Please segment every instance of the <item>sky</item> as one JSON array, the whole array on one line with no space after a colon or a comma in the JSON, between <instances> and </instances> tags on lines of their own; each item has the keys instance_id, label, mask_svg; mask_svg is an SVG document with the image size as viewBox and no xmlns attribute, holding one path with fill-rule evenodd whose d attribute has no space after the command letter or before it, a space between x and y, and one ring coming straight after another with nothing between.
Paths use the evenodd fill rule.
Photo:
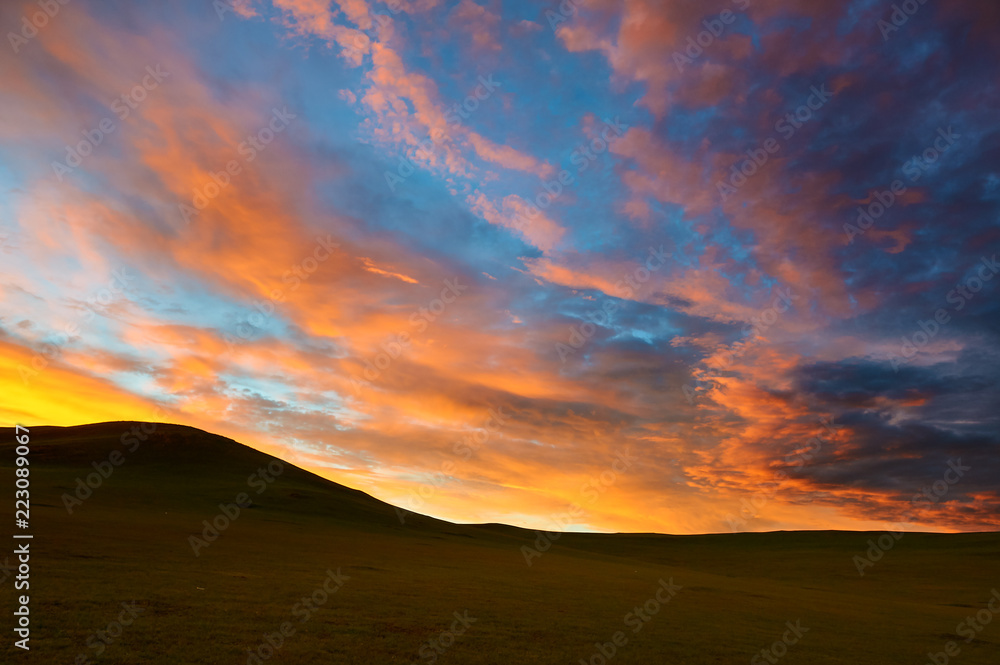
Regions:
<instances>
[{"instance_id":1,"label":"sky","mask_svg":"<svg viewBox=\"0 0 1000 665\"><path fill-rule=\"evenodd\" d=\"M1000 134L997 121L1000 6L993 0L808 2L804 0L565 0L551 3L510 0L175 0L157 2L3 2L0 18L0 423L68 425L113 420L179 422L233 438L406 509L459 522L505 522L535 529L689 533L790 529L995 530L1000 522L1000 278Z\"/></svg>"}]
</instances>

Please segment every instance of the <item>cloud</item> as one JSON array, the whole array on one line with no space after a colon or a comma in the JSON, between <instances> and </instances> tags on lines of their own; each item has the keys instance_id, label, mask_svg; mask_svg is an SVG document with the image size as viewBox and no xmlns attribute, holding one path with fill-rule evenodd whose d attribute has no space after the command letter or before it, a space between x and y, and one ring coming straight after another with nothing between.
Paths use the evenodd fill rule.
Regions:
<instances>
[{"instance_id":1,"label":"cloud","mask_svg":"<svg viewBox=\"0 0 1000 665\"><path fill-rule=\"evenodd\" d=\"M6 369L6 422L77 422L162 416L234 437L403 506L450 461L457 466L416 509L455 520L512 521L545 530L626 448L637 462L578 517L578 526L606 530L724 532L741 503L782 472L775 494L746 528L881 528L958 459L973 469L940 501L922 506L913 527L941 530L995 529L1000 498L995 489L998 308L993 280L957 302L953 294L998 247L994 62L993 10L975 1L936 7L903 38L882 42L876 10L789 0L751 6L682 69L672 56L731 3L589 2L553 33L495 3L415 1L394 6L280 0L240 5L241 16L205 22L203 6L184 5L169 19L139 4L113 17L84 2L40 31L21 54L6 53L0 103L0 184L3 188L0 362ZM604 118L620 118L628 130L582 170L572 156ZM850 241L843 231L898 178L907 188L865 234ZM905 166L950 125L962 138L912 180ZM889 360L942 308L951 315L908 362L896 370ZM122 118L112 107L158 64L170 74ZM116 125L68 174L52 172L106 117ZM539 193L563 169L574 181L551 205ZM406 185L388 190L384 175L407 166ZM484 422L501 410L510 417L485 435ZM821 85L832 97L815 109L807 104ZM750 170L734 194L717 185ZM465 455L455 445L477 435L485 441ZM20 9L6 7L0 17L14 25Z\"/></svg>"}]
</instances>

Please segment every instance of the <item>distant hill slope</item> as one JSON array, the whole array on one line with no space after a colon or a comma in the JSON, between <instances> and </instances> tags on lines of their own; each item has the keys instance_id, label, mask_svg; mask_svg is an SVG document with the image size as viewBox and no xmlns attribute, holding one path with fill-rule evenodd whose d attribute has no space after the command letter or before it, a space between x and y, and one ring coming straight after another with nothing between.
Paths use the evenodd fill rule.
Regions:
<instances>
[{"instance_id":1,"label":"distant hill slope","mask_svg":"<svg viewBox=\"0 0 1000 665\"><path fill-rule=\"evenodd\" d=\"M162 424L139 446L130 433L139 423L117 422L66 428L34 426L30 431L31 529L30 561L32 652L26 662L90 664L265 663L499 665L509 663L549 664L748 663L765 648L786 651L781 663L884 665L925 662L952 641L960 645L962 665L993 665L1000 650L1000 618L965 641L960 621L987 609L992 589L1000 586L1000 534L906 534L860 575L854 560L883 534L824 532L679 536L648 534L562 534L552 544L534 532L506 525L458 525L411 513L402 524L393 506L227 439L188 427ZM0 428L0 519L14 533L14 429ZM0 550L0 589L7 605L14 607L17 562L10 544ZM6 611L0 663L16 663L23 653L13 647L10 611ZM792 644L774 647L798 621L808 630ZM253 501L235 510L241 493Z\"/></svg>"},{"instance_id":2,"label":"distant hill slope","mask_svg":"<svg viewBox=\"0 0 1000 665\"><path fill-rule=\"evenodd\" d=\"M228 438L183 425L138 423L129 421L117 421L69 427L36 427L31 429L31 459L36 468L73 471L84 479L96 472L92 465L110 462L113 470L80 509L83 513L89 500L102 504L117 499L162 507L189 509L207 501L209 506L224 500L230 502L241 492L247 493L257 505L251 510L288 511L303 515L315 514L372 526L400 527L401 523L393 506L358 490L348 488ZM15 443L13 430L0 428L0 460L12 460ZM406 521L423 528L441 528L455 525L421 515L408 514ZM62 485L63 492L75 496L74 485ZM268 464L279 470L272 483ZM117 452L122 461L117 466L109 457ZM143 432L143 427L154 430L149 434Z\"/></svg>"}]
</instances>

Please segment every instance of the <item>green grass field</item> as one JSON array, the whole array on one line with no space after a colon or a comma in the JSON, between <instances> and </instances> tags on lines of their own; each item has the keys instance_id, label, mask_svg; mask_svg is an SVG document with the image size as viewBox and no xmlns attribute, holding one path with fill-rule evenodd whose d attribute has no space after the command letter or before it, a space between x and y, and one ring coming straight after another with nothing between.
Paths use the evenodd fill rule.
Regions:
<instances>
[{"instance_id":1,"label":"green grass field","mask_svg":"<svg viewBox=\"0 0 1000 665\"><path fill-rule=\"evenodd\" d=\"M162 425L132 453L121 438L135 423L109 423L71 428L31 428L31 652L14 648L15 573L0 572L4 597L2 663L240 664L248 662L378 664L389 663L494 664L608 664L849 663L856 665L925 664L951 640L961 651L948 661L968 665L1000 663L1000 616L967 641L958 624L986 608L993 589L1000 589L1000 534L907 534L861 578L852 560L878 534L847 532L793 532L691 536L564 534L528 567L520 547L534 543L536 533L501 525L461 526L411 514L402 525L394 507L286 464L272 482L251 475L275 460L233 441L185 427ZM0 429L0 475L4 489L0 515L6 534L14 533L14 429ZM117 449L123 462L69 515L61 497ZM254 501L196 556L189 540L242 492ZM13 544L0 550L0 563L14 561ZM659 580L676 585L669 594ZM799 638L786 623L799 624Z\"/></svg>"}]
</instances>

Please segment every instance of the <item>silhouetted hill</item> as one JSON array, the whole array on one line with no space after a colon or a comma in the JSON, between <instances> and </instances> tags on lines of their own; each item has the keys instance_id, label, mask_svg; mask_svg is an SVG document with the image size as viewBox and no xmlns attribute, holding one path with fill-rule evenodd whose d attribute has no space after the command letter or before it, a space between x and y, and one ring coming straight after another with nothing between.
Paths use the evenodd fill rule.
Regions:
<instances>
[{"instance_id":1,"label":"silhouetted hill","mask_svg":"<svg viewBox=\"0 0 1000 665\"><path fill-rule=\"evenodd\" d=\"M132 433L140 423L114 422L72 427L30 428L30 529L14 528L14 489L0 503L0 523L30 535L31 662L93 664L262 663L379 665L401 663L476 665L574 663L643 664L655 662L743 664L778 642L797 621L809 631L786 646L782 663L885 665L925 662L952 640L960 644L962 665L995 664L1000 632L988 625L965 643L960 621L987 609L1000 567L1000 534L904 534L860 574L855 560L886 534L843 532L794 532L676 536L653 534L561 534L552 542L535 532L503 524L458 525L410 513L402 524L393 506L228 439L185 426L161 424L143 441ZM0 474L4 487L14 488L14 429L0 428ZM0 554L0 588L14 586L17 567L12 545ZM0 646L0 662L13 663L23 656L9 633ZM123 603L139 615L122 627ZM474 617L464 628L456 617ZM240 494L250 501L236 509Z\"/></svg>"}]
</instances>

